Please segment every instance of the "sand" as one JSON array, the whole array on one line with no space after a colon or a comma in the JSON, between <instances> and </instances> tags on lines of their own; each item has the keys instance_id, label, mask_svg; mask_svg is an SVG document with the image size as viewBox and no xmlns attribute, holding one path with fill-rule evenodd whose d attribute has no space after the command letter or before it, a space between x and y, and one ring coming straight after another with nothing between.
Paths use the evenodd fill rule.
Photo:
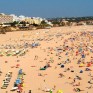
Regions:
<instances>
[{"instance_id":1,"label":"sand","mask_svg":"<svg viewBox=\"0 0 93 93\"><path fill-rule=\"evenodd\" d=\"M12 76L8 86L5 90L0 88L0 93L17 93L17 90L12 92L11 90L17 77L19 69L21 68L26 75L23 76L24 82L24 87L21 88L23 89L22 93L26 93L30 90L34 93L46 93L45 90L50 89L54 91L51 93L57 93L58 89L62 89L63 93L75 93L74 89L79 88L81 89L80 93L92 93L93 91L93 57L93 38L90 32L93 32L93 26L74 26L72 27L57 27L49 29L41 29L37 30L25 31L9 32L4 35L0 34L0 47L0 51L13 50L26 50L26 53L22 56L17 55L13 56L12 55L8 56L7 57L5 53L3 56L0 56L0 69L2 72L0 75L0 87L1 87L6 74L10 71L12 72ZM31 47L32 42L33 43L40 44L35 47ZM8 47L6 50L5 47L7 45L13 46L12 48ZM48 67L44 70L39 69L44 67L44 66ZM87 68L91 69L91 71L85 71L86 67ZM91 64L88 68L87 65L89 63ZM91 80L91 84L87 82ZM23 45L28 44L26 47ZM82 78L81 79L80 81L78 77ZM16 65L19 64L17 68ZM48 66L46 65L50 65L50 67ZM82 67L78 67L81 66L82 64ZM83 70L83 73L79 73L82 72ZM84 56L85 58L82 57Z\"/></svg>"}]
</instances>

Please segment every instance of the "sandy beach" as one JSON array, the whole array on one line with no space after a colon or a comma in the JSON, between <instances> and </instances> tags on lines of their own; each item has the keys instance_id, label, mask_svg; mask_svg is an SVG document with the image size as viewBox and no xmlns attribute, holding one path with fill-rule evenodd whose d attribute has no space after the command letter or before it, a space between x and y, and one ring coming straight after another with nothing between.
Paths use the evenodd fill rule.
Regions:
<instances>
[{"instance_id":1,"label":"sandy beach","mask_svg":"<svg viewBox=\"0 0 93 93\"><path fill-rule=\"evenodd\" d=\"M30 93L29 91L29 90L33 91L31 93L74 93L78 92L83 93L92 93L93 91L93 26L88 26L84 25L86 26L75 26L69 27L71 26L63 27L56 27L49 29L42 29L27 31L21 31L9 32L5 34L0 34L0 85L0 93L16 93L19 89L18 87L15 91L11 91L14 87L14 83L16 80L18 76L19 70L22 69L22 74L21 72L23 82L21 81L23 85L21 88L22 88L22 92L20 93ZM8 86L4 90L2 87L6 74L8 73L11 72L12 76L9 74L10 79L9 80ZM58 90L62 90L62 92L57 92Z\"/></svg>"}]
</instances>

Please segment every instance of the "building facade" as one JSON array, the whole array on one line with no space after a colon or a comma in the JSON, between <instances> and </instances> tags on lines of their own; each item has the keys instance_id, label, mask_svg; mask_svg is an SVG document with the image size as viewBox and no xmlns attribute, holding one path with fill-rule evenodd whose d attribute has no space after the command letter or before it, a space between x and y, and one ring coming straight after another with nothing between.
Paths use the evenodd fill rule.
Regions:
<instances>
[{"instance_id":1,"label":"building facade","mask_svg":"<svg viewBox=\"0 0 93 93\"><path fill-rule=\"evenodd\" d=\"M30 24L35 24L40 25L42 20L39 18L33 18L27 17L29 18L25 18L25 22L28 22Z\"/></svg>"},{"instance_id":2,"label":"building facade","mask_svg":"<svg viewBox=\"0 0 93 93\"><path fill-rule=\"evenodd\" d=\"M0 14L0 24L6 23L10 23L13 22L13 17L9 15L4 15Z\"/></svg>"}]
</instances>

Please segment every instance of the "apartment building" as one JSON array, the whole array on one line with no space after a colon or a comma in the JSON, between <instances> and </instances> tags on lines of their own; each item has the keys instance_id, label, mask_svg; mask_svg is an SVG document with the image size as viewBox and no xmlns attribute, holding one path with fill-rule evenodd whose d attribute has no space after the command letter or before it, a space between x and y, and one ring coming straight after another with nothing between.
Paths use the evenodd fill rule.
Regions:
<instances>
[{"instance_id":1,"label":"apartment building","mask_svg":"<svg viewBox=\"0 0 93 93\"><path fill-rule=\"evenodd\" d=\"M40 25L41 23L41 19L39 18L32 18L28 17L30 18L25 18L25 22L28 22L30 24L35 24Z\"/></svg>"},{"instance_id":2,"label":"apartment building","mask_svg":"<svg viewBox=\"0 0 93 93\"><path fill-rule=\"evenodd\" d=\"M10 23L13 22L13 17L9 15L1 14L0 15L0 24L6 23Z\"/></svg>"}]
</instances>

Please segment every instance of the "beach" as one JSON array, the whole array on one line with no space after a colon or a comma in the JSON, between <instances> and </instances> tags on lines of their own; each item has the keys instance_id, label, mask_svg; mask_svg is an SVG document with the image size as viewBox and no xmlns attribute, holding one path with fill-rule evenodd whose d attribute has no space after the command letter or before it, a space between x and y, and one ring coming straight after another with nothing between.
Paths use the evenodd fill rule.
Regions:
<instances>
[{"instance_id":1,"label":"beach","mask_svg":"<svg viewBox=\"0 0 93 93\"><path fill-rule=\"evenodd\" d=\"M30 93L29 91L29 90L33 91L31 93L48 93L46 92L52 93L76 93L77 91L81 93L92 93L93 89L93 26L91 25L84 25L82 26L74 26L58 27L54 27L50 29L42 29L25 31L21 31L9 32L5 34L0 34L0 82L0 86L1 88L3 84L3 80L5 80L5 78L6 74L11 72L13 76L10 76L9 82L7 88L5 89L0 88L0 93L17 93L18 88L14 91L11 91L14 86L14 83L20 73L19 72L20 68L22 71L21 76L22 76L21 80L24 80L20 82L23 84L21 93ZM61 90L61 92L56 91Z\"/></svg>"}]
</instances>

